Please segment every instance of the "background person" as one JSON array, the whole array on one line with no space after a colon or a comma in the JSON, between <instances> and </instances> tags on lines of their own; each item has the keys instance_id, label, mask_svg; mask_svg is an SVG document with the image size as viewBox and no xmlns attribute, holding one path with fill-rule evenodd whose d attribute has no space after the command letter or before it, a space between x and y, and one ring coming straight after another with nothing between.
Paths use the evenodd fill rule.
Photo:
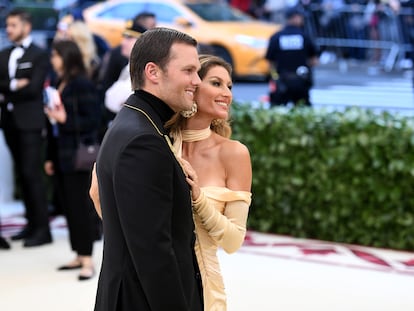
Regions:
<instances>
[{"instance_id":1,"label":"background person","mask_svg":"<svg viewBox=\"0 0 414 311\"><path fill-rule=\"evenodd\" d=\"M99 56L97 52L97 47L92 33L84 21L76 20L71 23L67 25L65 23L64 28L60 28L56 33L54 40L73 40L78 46L81 52L85 68L89 78L96 82L98 78L101 61Z\"/></svg>"},{"instance_id":2,"label":"background person","mask_svg":"<svg viewBox=\"0 0 414 311\"><path fill-rule=\"evenodd\" d=\"M88 77L80 49L76 43L71 40L57 40L52 43L51 62L58 79L57 89L60 94L62 104L46 108L46 112L49 118L56 120L58 127L58 134L50 144L54 143L57 150L52 153L57 155L55 162L46 161L45 170L48 175L56 174L60 177L59 184L62 189L63 207L67 222L71 247L76 254L76 258L67 264L58 268L58 270L64 270L81 269L78 277L80 281L90 279L94 274L94 269L92 259L93 244L99 233L97 217L88 193L90 181L90 171L79 171L74 167L76 150L79 142L97 140L99 119L99 96L95 85Z\"/></svg>"},{"instance_id":3,"label":"background person","mask_svg":"<svg viewBox=\"0 0 414 311\"><path fill-rule=\"evenodd\" d=\"M126 56L121 50L122 43L108 51L104 57L103 64L101 71L103 89L106 90L117 80L121 72L128 63L129 59L129 55ZM157 23L156 16L153 12L142 12L137 15L130 21L129 20L126 26L126 29L135 28L134 31L143 32L148 29L152 29L156 27Z\"/></svg>"},{"instance_id":4,"label":"background person","mask_svg":"<svg viewBox=\"0 0 414 311\"><path fill-rule=\"evenodd\" d=\"M185 34L169 28L155 28L142 34L135 44L131 54L131 78L134 94L129 97L127 104L117 115L104 137L96 165L98 178L104 230L104 253L95 306L95 311L110 310L176 310L203 311L200 278L194 250L194 225L192 213L190 190L183 171L176 159L162 125L177 111L191 109L194 93L200 81L197 72L200 66L198 58L196 40Z\"/></svg>"},{"instance_id":5,"label":"background person","mask_svg":"<svg viewBox=\"0 0 414 311\"><path fill-rule=\"evenodd\" d=\"M124 56L128 61L128 63L125 65L116 81L106 90L105 95L105 107L115 116L123 106L123 105L131 94L132 90L130 74L129 68L129 58L134 45L137 39L141 34L147 30L147 29L143 27L134 20L128 26L124 31L122 40L120 48L122 56Z\"/></svg>"},{"instance_id":6,"label":"background person","mask_svg":"<svg viewBox=\"0 0 414 311\"><path fill-rule=\"evenodd\" d=\"M42 168L44 149L44 139L41 133L45 127L46 121L43 109L43 85L49 69L48 55L46 51L34 44L31 34L32 26L30 14L22 9L14 9L7 14L6 21L6 30L8 38L13 44L0 52L0 91L4 96L4 100L1 104L1 118L0 123L3 130L7 145L11 152L21 189L27 223L22 231L11 237L12 241L24 239L24 247L31 247L51 243L52 239L49 226L47 197Z\"/></svg>"},{"instance_id":7,"label":"background person","mask_svg":"<svg viewBox=\"0 0 414 311\"><path fill-rule=\"evenodd\" d=\"M130 80L128 86L129 72L129 58L132 47L128 48L128 45L136 39L138 33L142 33L148 29L152 29L156 27L156 15L151 12L141 12L127 23L126 30L123 34L123 38L120 45L112 49L104 56L100 74L100 84L104 95L114 84L118 85L111 89L109 97L115 96L114 101L119 102L116 94L120 95L121 100L125 99L131 94ZM112 107L107 106L108 101L105 98L105 105L103 108L103 134L119 109L112 109L113 106L118 107L117 103L114 105L108 104Z\"/></svg>"},{"instance_id":8,"label":"background person","mask_svg":"<svg viewBox=\"0 0 414 311\"><path fill-rule=\"evenodd\" d=\"M265 58L269 61L272 75L270 83L270 106L285 105L292 101L294 105L300 105L311 106L309 91L313 83L312 72L312 67L317 64L318 56L317 47L308 36L304 33L302 28L304 23L304 11L299 7L292 7L287 9L285 14L286 20L286 26L280 31L274 34L270 39Z\"/></svg>"}]
</instances>

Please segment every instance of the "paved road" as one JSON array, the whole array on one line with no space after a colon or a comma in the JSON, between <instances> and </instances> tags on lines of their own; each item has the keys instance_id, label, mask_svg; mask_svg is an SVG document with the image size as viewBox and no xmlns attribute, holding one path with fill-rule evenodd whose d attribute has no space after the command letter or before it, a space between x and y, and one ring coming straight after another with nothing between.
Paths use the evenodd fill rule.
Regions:
<instances>
[{"instance_id":1,"label":"paved road","mask_svg":"<svg viewBox=\"0 0 414 311\"><path fill-rule=\"evenodd\" d=\"M221 250L218 253L228 297L228 311L375 311L414 311L414 299L412 292L414 277L412 264L414 253L360 247L355 245L345 245L322 241L298 239L282 236L262 234L248 231L244 245L238 252L230 255ZM70 260L74 255L70 250L64 217L56 217L51 222L54 243L31 249L23 248L21 241L13 241L11 251L0 251L0 311L24 311L28 310L45 311L88 311L93 310L98 277L81 283L77 281L77 271L56 272L56 267ZM0 212L4 227L3 236L8 237L19 230L24 222L23 216L24 210L21 202L11 202L7 204L0 204ZM94 256L97 271L99 271L102 258L102 241L95 243ZM364 255L355 256L355 250L362 251Z\"/></svg>"},{"instance_id":2,"label":"paved road","mask_svg":"<svg viewBox=\"0 0 414 311\"><path fill-rule=\"evenodd\" d=\"M399 71L388 73L377 71L371 67L365 65L357 66L355 65L346 72L340 72L336 66L322 66L317 68L314 75L315 81L314 87L311 91L311 99L315 107L321 107L339 109L350 106L354 106L367 107L378 110L385 110L414 115L414 105L412 81L412 72L408 71ZM261 83L235 82L233 90L235 100L243 102L261 102L266 101L266 96L268 91L268 87L266 83Z\"/></svg>"}]
</instances>

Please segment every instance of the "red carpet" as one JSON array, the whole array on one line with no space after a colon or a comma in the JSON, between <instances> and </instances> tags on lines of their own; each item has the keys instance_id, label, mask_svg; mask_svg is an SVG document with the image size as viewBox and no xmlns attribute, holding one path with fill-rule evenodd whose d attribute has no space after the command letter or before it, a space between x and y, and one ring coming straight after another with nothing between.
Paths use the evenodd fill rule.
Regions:
<instances>
[{"instance_id":1,"label":"red carpet","mask_svg":"<svg viewBox=\"0 0 414 311\"><path fill-rule=\"evenodd\" d=\"M262 256L271 257L282 259L290 259L344 267L372 270L396 273L414 276L414 253L383 249L372 248L355 245L340 244L331 242L305 239L298 239L291 237L272 234L266 234L248 231L243 247L240 252ZM23 210L20 202L14 202L3 208L1 220L2 222L1 231L3 236L8 237L20 230L25 223L23 215ZM65 219L61 216L50 218L52 230L55 233L61 230L66 231Z\"/></svg>"},{"instance_id":2,"label":"red carpet","mask_svg":"<svg viewBox=\"0 0 414 311\"><path fill-rule=\"evenodd\" d=\"M414 253L391 250L372 248L355 245L340 244L326 241L300 239L284 236L252 232L248 232L242 252L265 256L305 261L347 267L381 271L386 272L398 273L414 276Z\"/></svg>"}]
</instances>

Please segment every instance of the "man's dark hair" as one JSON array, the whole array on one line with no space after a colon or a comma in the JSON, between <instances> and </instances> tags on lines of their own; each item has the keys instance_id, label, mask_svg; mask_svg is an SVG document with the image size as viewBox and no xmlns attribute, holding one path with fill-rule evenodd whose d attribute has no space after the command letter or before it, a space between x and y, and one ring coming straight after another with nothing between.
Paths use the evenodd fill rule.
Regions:
<instances>
[{"instance_id":1,"label":"man's dark hair","mask_svg":"<svg viewBox=\"0 0 414 311\"><path fill-rule=\"evenodd\" d=\"M144 84L144 71L147 63L152 62L158 65L164 71L170 59L171 46L175 43L182 43L197 47L197 41L192 37L182 32L173 29L161 27L152 29L145 32L137 39L130 55L130 72L133 91L142 88Z\"/></svg>"},{"instance_id":2,"label":"man's dark hair","mask_svg":"<svg viewBox=\"0 0 414 311\"><path fill-rule=\"evenodd\" d=\"M21 8L17 8L13 9L8 13L6 18L11 17L19 17L22 21L27 23L31 25L32 23L32 18L31 14L27 11Z\"/></svg>"}]
</instances>

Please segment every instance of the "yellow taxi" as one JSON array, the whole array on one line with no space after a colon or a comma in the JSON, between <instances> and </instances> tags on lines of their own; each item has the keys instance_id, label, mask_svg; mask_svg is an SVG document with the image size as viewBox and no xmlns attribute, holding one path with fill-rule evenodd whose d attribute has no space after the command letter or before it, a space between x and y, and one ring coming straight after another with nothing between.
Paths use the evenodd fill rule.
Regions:
<instances>
[{"instance_id":1,"label":"yellow taxi","mask_svg":"<svg viewBox=\"0 0 414 311\"><path fill-rule=\"evenodd\" d=\"M264 56L270 36L279 29L280 25L259 21L233 8L225 1L158 0L109 0L87 7L83 12L83 17L89 28L96 34L104 38L112 47L120 44L122 32L125 27L126 21L143 11L155 13L157 20L157 26L173 28L189 34L195 38L203 46L207 46L212 53L222 57L232 64L235 77L244 78L263 78L268 76L269 68Z\"/></svg>"}]
</instances>

